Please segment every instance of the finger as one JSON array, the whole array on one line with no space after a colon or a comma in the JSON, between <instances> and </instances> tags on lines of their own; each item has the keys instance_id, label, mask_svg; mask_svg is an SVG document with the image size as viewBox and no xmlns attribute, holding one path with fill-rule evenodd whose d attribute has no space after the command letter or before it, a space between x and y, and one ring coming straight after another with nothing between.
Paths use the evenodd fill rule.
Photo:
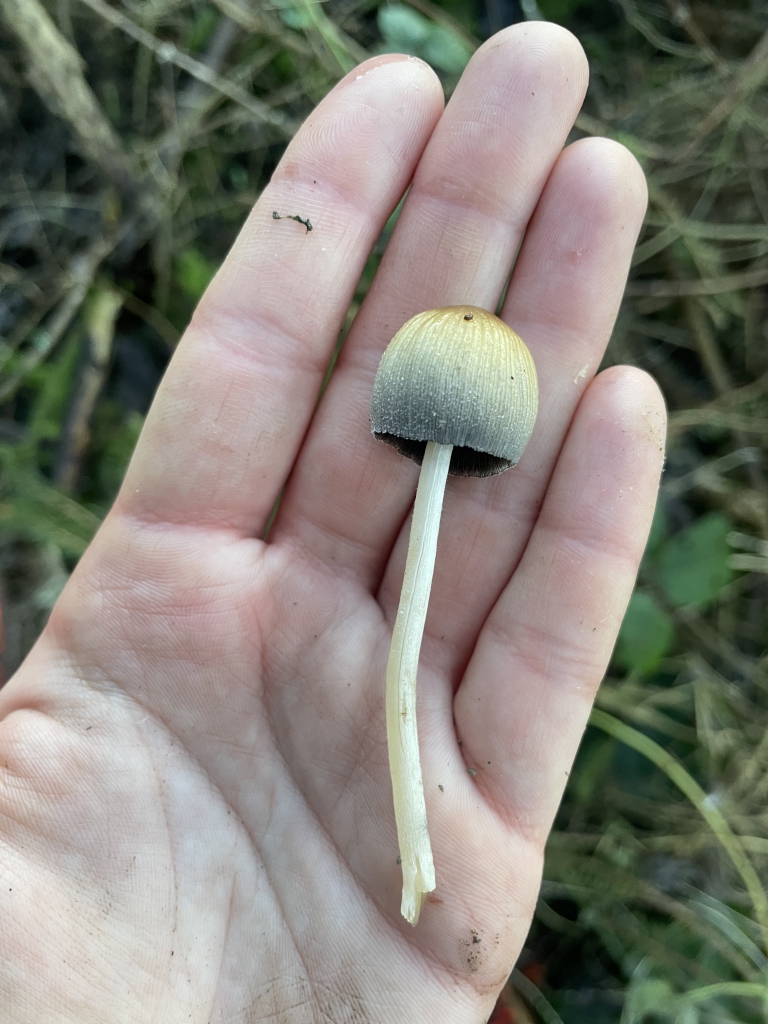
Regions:
<instances>
[{"instance_id":1,"label":"finger","mask_svg":"<svg viewBox=\"0 0 768 1024\"><path fill-rule=\"evenodd\" d=\"M316 109L294 139L202 301L178 349L151 410L118 504L135 515L184 523L204 523L251 533L260 530L288 473L305 432L345 314L368 255L385 222L406 187L442 108L442 93L436 76L424 63L397 55L372 59L349 74ZM274 213L305 218L308 224L272 217Z\"/></svg>"},{"instance_id":2,"label":"finger","mask_svg":"<svg viewBox=\"0 0 768 1024\"><path fill-rule=\"evenodd\" d=\"M539 417L528 449L517 468L488 480L450 479L443 513L424 652L434 670L450 674L458 685L482 624L509 579L525 547L574 410L600 362L617 315L636 238L642 223L646 202L646 187L640 166L625 148L606 139L587 139L568 147L558 159L528 230L513 276L502 316L529 344L536 362L540 389ZM389 617L395 616L410 526L406 521L383 582L379 598Z\"/></svg>"},{"instance_id":3,"label":"finger","mask_svg":"<svg viewBox=\"0 0 768 1024\"><path fill-rule=\"evenodd\" d=\"M551 824L590 711L595 692L607 666L631 591L650 527L663 460L666 422L663 400L654 381L639 369L617 366L597 377L583 398L562 451L538 521L517 571L487 621L454 702L455 721L467 767L476 767L475 781L508 822L542 843Z\"/></svg>"},{"instance_id":4,"label":"finger","mask_svg":"<svg viewBox=\"0 0 768 1024\"><path fill-rule=\"evenodd\" d=\"M555 25L540 22L516 26L495 36L478 51L466 70L424 154L394 234L369 295L354 326L300 458L272 538L292 540L326 564L353 573L370 586L378 577L415 492L417 469L370 436L369 405L373 377L384 347L404 321L419 310L466 301L495 310L525 227L582 102L588 73L584 54L574 36Z\"/></svg>"}]
</instances>

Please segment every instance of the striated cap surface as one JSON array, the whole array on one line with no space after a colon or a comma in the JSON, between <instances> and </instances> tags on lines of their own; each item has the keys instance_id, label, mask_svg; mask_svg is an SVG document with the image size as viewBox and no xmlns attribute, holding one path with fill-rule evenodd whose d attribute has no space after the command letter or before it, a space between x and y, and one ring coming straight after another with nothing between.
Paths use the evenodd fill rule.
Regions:
<instances>
[{"instance_id":1,"label":"striated cap surface","mask_svg":"<svg viewBox=\"0 0 768 1024\"><path fill-rule=\"evenodd\" d=\"M404 324L384 351L374 384L371 403L371 423L374 436L397 448L403 454L421 463L427 441L455 445L449 472L455 475L490 476L517 464L531 436L538 408L538 382L533 358L524 342L501 319L478 307L464 305L431 310L416 315Z\"/></svg>"}]
</instances>

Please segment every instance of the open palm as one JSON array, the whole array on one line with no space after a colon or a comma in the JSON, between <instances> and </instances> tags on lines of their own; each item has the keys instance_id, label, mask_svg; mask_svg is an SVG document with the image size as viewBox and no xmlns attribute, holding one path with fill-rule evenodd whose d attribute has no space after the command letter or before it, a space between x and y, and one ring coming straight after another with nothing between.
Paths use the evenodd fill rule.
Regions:
<instances>
[{"instance_id":1,"label":"open palm","mask_svg":"<svg viewBox=\"0 0 768 1024\"><path fill-rule=\"evenodd\" d=\"M291 146L195 315L160 389L118 500L67 587L33 653L0 695L0 1019L4 1022L244 1022L393 1024L484 1021L525 939L537 893L543 845L620 622L648 530L662 458L665 413L654 382L638 371L616 367L592 380L612 327L645 203L643 174L618 144L592 138L562 149L586 88L586 60L575 38L554 26L533 22L494 36L473 58L444 114L439 83L424 63L397 55L374 59L347 76L313 113ZM515 262L502 314L533 350L541 383L540 418L518 468L491 480L449 479L419 681L419 726L426 795L438 882L414 930L399 917L401 882L385 742L383 673L402 574L417 467L371 437L367 410L382 348L406 319L424 308L467 302L495 310ZM316 400L348 305L370 249L409 182L412 187L383 261L319 407ZM285 494L267 542L259 540L282 487Z\"/></svg>"}]
</instances>

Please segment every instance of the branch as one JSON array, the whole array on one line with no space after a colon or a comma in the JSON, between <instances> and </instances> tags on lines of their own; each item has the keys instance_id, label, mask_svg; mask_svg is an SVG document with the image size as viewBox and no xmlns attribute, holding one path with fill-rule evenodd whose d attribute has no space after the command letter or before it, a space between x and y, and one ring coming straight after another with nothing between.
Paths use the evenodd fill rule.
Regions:
<instances>
[{"instance_id":1,"label":"branch","mask_svg":"<svg viewBox=\"0 0 768 1024\"><path fill-rule=\"evenodd\" d=\"M38 332L35 341L18 361L15 371L6 376L0 385L0 403L13 395L28 373L43 361L64 333L81 306L92 283L99 266L119 241L115 235L100 235L88 251L73 257L68 268L68 291L44 330Z\"/></svg>"},{"instance_id":2,"label":"branch","mask_svg":"<svg viewBox=\"0 0 768 1024\"><path fill-rule=\"evenodd\" d=\"M686 296L706 296L759 287L768 283L768 268L763 268L711 278L673 281L659 279L651 280L629 281L624 294L631 296L675 297Z\"/></svg>"},{"instance_id":3,"label":"branch","mask_svg":"<svg viewBox=\"0 0 768 1024\"><path fill-rule=\"evenodd\" d=\"M310 58L314 55L312 48L303 37L287 28L277 16L263 5L257 10L246 6L238 0L213 0L215 6L225 15L251 34L263 35L278 42L287 49L306 58Z\"/></svg>"},{"instance_id":4,"label":"branch","mask_svg":"<svg viewBox=\"0 0 768 1024\"><path fill-rule=\"evenodd\" d=\"M140 189L140 174L137 166L123 147L117 134L103 112L94 93L84 77L80 56L59 31L39 0L0 0L0 10L10 28L22 45L27 60L29 80L43 101L53 113L66 121L74 132L82 152L124 191L135 195Z\"/></svg>"},{"instance_id":5,"label":"branch","mask_svg":"<svg viewBox=\"0 0 768 1024\"><path fill-rule=\"evenodd\" d=\"M54 482L68 492L73 491L80 475L83 459L89 445L91 433L90 424L94 409L109 369L116 320L123 303L122 295L115 289L107 286L96 289L87 303L84 324L85 351L77 383L63 428L54 473Z\"/></svg>"},{"instance_id":6,"label":"branch","mask_svg":"<svg viewBox=\"0 0 768 1024\"><path fill-rule=\"evenodd\" d=\"M742 103L763 84L768 76L768 30L766 30L747 58L742 63L732 83L719 103L712 108L700 124L695 136L683 149L679 155L679 161L684 163L691 159L698 151L706 138L710 134L733 114Z\"/></svg>"},{"instance_id":7,"label":"branch","mask_svg":"<svg viewBox=\"0 0 768 1024\"><path fill-rule=\"evenodd\" d=\"M219 75L209 67L179 49L171 42L157 40L151 33L142 28L126 15L112 8L102 0L79 0L108 22L154 53L159 61L173 64L227 97L247 111L253 118L276 129L285 137L291 138L298 129L299 123L290 118L281 111L276 111L234 83ZM0 0L3 3L21 3L29 0Z\"/></svg>"},{"instance_id":8,"label":"branch","mask_svg":"<svg viewBox=\"0 0 768 1024\"><path fill-rule=\"evenodd\" d=\"M720 71L728 71L728 64L713 48L707 37L693 17L687 0L665 0L672 16L673 22L683 28L699 49L705 59Z\"/></svg>"}]
</instances>

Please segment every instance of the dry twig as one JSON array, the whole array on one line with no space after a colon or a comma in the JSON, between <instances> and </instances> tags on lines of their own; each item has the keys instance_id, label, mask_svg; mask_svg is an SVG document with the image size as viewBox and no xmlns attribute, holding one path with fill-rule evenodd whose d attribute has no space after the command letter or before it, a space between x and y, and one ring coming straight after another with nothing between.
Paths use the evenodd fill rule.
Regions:
<instances>
[{"instance_id":1,"label":"dry twig","mask_svg":"<svg viewBox=\"0 0 768 1024\"><path fill-rule=\"evenodd\" d=\"M60 440L59 451L54 472L54 480L65 491L72 492L79 478L82 462L90 440L90 423L94 408L108 371L116 320L123 302L121 294L107 286L95 289L89 301L84 321L84 350L78 378Z\"/></svg>"},{"instance_id":2,"label":"dry twig","mask_svg":"<svg viewBox=\"0 0 768 1024\"><path fill-rule=\"evenodd\" d=\"M135 162L125 150L84 77L81 59L78 53L59 31L39 0L0 0L0 9L9 27L20 41L27 58L29 78L37 92L52 112L64 119L73 131L84 155L98 166L128 194L139 192L141 176Z\"/></svg>"},{"instance_id":3,"label":"dry twig","mask_svg":"<svg viewBox=\"0 0 768 1024\"><path fill-rule=\"evenodd\" d=\"M205 64L192 57L170 42L161 42L126 15L112 8L102 0L79 0L85 5L121 31L152 52L161 63L169 63L185 71L201 82L216 90L243 108L252 118L277 130L282 137L290 137L298 130L299 124L280 110L273 110L266 104L236 84L218 74ZM22 0L3 0L3 2L22 2Z\"/></svg>"}]
</instances>

